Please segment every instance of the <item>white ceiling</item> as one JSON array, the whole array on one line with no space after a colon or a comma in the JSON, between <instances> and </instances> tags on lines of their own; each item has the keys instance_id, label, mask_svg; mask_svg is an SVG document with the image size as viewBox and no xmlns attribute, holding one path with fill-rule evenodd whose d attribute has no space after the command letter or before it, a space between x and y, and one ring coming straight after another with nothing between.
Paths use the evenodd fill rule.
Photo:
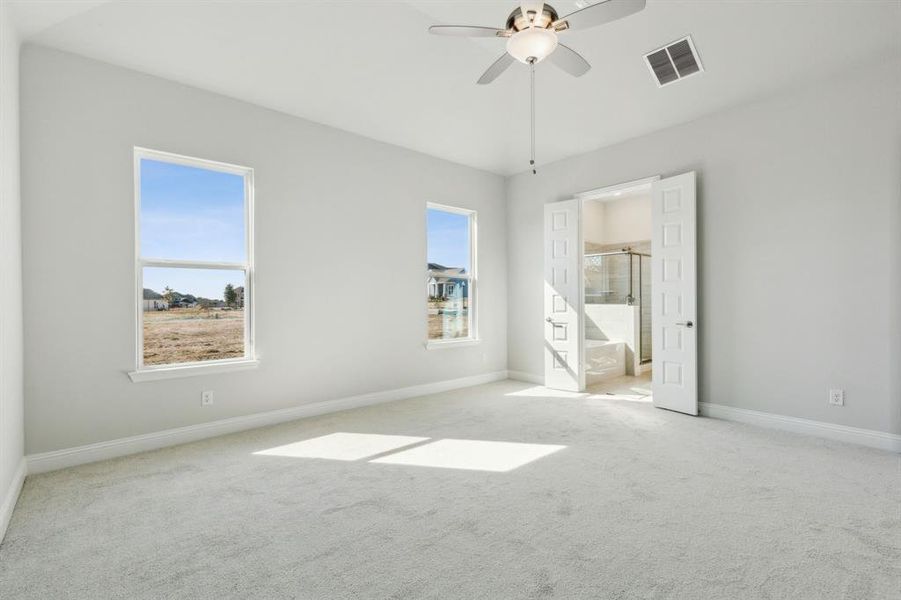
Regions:
<instances>
[{"instance_id":1,"label":"white ceiling","mask_svg":"<svg viewBox=\"0 0 901 600\"><path fill-rule=\"evenodd\" d=\"M503 40L435 37L426 32L431 23L502 26L515 1L280 1L134 0L98 1L13 0L14 14L25 39L213 91L464 164L507 175L527 168L529 148L528 71L518 63L490 86L477 86L474 81L503 51ZM694 119L804 81L812 80L901 53L901 3L896 0L808 2L650 0L643 12L595 29L563 33L562 40L585 56L594 68L578 80L543 62L537 70L538 163L546 163ZM646 52L690 33L707 72L663 88L656 87L642 58ZM561 15L575 9L576 2L554 3Z\"/></svg>"}]
</instances>

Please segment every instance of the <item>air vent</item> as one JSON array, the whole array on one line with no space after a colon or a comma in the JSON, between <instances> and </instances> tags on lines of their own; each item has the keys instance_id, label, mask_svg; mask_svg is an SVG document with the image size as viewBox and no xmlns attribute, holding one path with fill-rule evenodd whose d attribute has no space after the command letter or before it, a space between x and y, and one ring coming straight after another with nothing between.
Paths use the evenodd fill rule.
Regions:
<instances>
[{"instance_id":1,"label":"air vent","mask_svg":"<svg viewBox=\"0 0 901 600\"><path fill-rule=\"evenodd\" d=\"M697 53L690 37L686 37L673 43L644 55L645 59L659 87L669 84L696 73L704 71Z\"/></svg>"}]
</instances>

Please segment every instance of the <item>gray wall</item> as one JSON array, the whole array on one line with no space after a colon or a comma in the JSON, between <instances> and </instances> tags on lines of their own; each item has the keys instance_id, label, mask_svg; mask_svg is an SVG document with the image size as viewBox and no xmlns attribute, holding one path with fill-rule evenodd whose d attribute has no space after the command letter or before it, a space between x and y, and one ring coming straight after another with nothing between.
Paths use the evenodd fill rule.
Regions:
<instances>
[{"instance_id":1,"label":"gray wall","mask_svg":"<svg viewBox=\"0 0 901 600\"><path fill-rule=\"evenodd\" d=\"M504 182L503 178L157 78L45 48L26 46L22 53L22 159L25 321L26 442L29 454L318 401L506 369L506 259ZM135 145L254 167L256 188L256 306L259 370L135 384L125 374L134 367L134 255L132 151ZM425 204L430 201L479 210L480 346L426 351L425 347ZM215 406L201 409L200 391L215 390Z\"/></svg>"},{"instance_id":2,"label":"gray wall","mask_svg":"<svg viewBox=\"0 0 901 600\"><path fill-rule=\"evenodd\" d=\"M22 351L23 338L22 311L22 289L19 175L19 44L16 32L12 29L7 6L3 3L0 7L0 504L6 498L23 455L23 374ZM4 530L4 523L0 523L0 539Z\"/></svg>"},{"instance_id":3,"label":"gray wall","mask_svg":"<svg viewBox=\"0 0 901 600\"><path fill-rule=\"evenodd\" d=\"M542 205L582 191L657 174L665 176L695 170L699 177L699 313L701 399L708 402L901 434L901 240L901 61L871 65L847 76L793 90L782 95L539 168L538 177L523 173L508 180L508 341L510 370L542 375ZM828 387L846 388L846 406L839 408L826 405Z\"/></svg>"}]
</instances>

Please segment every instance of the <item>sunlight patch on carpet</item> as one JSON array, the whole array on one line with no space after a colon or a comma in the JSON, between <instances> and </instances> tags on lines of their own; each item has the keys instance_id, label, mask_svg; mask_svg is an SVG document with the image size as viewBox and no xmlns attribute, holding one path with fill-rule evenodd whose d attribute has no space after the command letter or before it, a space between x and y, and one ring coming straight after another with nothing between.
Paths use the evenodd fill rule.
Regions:
<instances>
[{"instance_id":1,"label":"sunlight patch on carpet","mask_svg":"<svg viewBox=\"0 0 901 600\"><path fill-rule=\"evenodd\" d=\"M452 439L443 439L375 459L372 463L500 472L507 472L554 453L566 447L561 445L538 444Z\"/></svg>"},{"instance_id":2,"label":"sunlight patch on carpet","mask_svg":"<svg viewBox=\"0 0 901 600\"><path fill-rule=\"evenodd\" d=\"M583 398L589 394L581 392L574 392L552 389L542 386L536 386L505 394L507 396L530 397L553 398Z\"/></svg>"},{"instance_id":3,"label":"sunlight patch on carpet","mask_svg":"<svg viewBox=\"0 0 901 600\"><path fill-rule=\"evenodd\" d=\"M598 401L621 400L633 402L648 403L652 403L653 401L652 396L648 395L624 393L620 392L602 392L591 394L586 400L586 404L592 404L592 401Z\"/></svg>"},{"instance_id":4,"label":"sunlight patch on carpet","mask_svg":"<svg viewBox=\"0 0 901 600\"><path fill-rule=\"evenodd\" d=\"M317 458L348 461L358 460L428 440L430 438L408 436L352 433L340 432L255 452L254 455L274 456L300 458Z\"/></svg>"}]
</instances>

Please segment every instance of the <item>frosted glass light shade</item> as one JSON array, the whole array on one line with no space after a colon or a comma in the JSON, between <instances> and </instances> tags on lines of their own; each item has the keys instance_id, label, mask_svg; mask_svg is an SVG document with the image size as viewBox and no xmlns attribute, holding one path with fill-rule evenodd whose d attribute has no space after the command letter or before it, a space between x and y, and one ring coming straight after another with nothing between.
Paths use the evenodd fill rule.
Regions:
<instances>
[{"instance_id":1,"label":"frosted glass light shade","mask_svg":"<svg viewBox=\"0 0 901 600\"><path fill-rule=\"evenodd\" d=\"M558 44L557 34L552 30L534 27L530 27L514 34L507 40L507 52L522 63L528 63L530 58L534 58L536 63L541 61L553 52Z\"/></svg>"}]
</instances>

